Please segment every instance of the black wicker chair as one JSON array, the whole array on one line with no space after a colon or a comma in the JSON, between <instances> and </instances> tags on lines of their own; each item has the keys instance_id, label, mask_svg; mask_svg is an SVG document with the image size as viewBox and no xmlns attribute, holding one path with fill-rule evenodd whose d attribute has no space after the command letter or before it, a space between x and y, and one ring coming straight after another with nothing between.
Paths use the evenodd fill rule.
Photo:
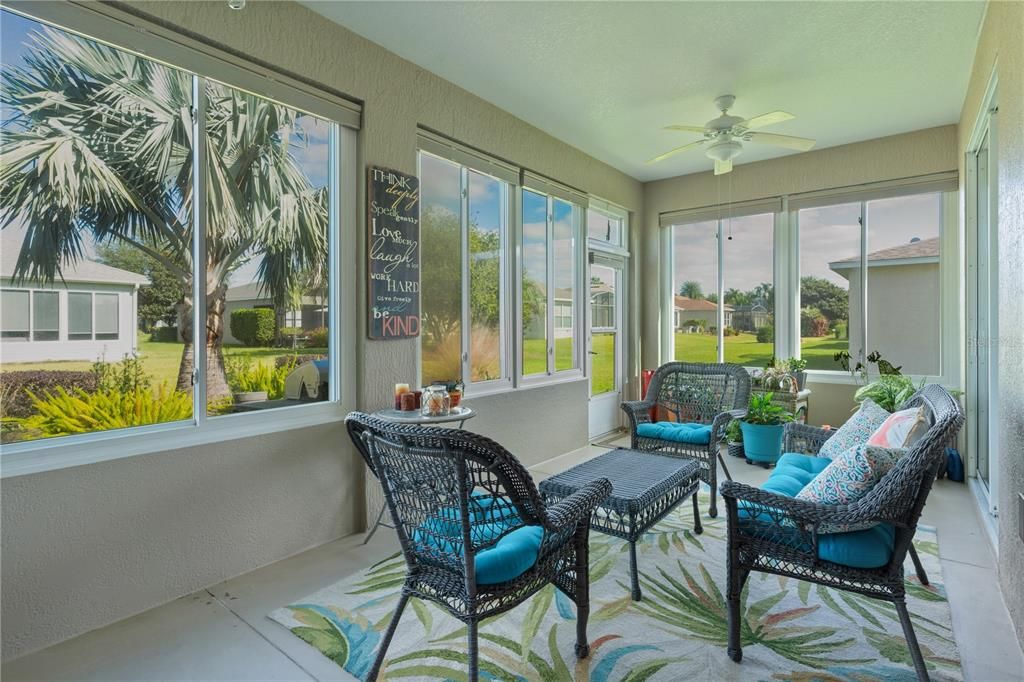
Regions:
<instances>
[{"instance_id":1,"label":"black wicker chair","mask_svg":"<svg viewBox=\"0 0 1024 682\"><path fill-rule=\"evenodd\" d=\"M415 597L439 604L468 627L469 679L478 679L478 625L481 620L514 607L551 582L577 604L577 657L588 656L587 624L589 608L588 537L592 510L611 493L611 484L605 479L597 480L552 507L545 506L529 474L512 454L487 438L461 430L396 424L354 411L345 419L349 435L380 481L408 568L399 603L382 641L368 679L375 680L409 597ZM501 582L484 584L484 576L477 577L477 559L509 534L534 526L541 539L535 562L522 572Z\"/></svg>"},{"instance_id":2,"label":"black wicker chair","mask_svg":"<svg viewBox=\"0 0 1024 682\"><path fill-rule=\"evenodd\" d=\"M709 516L717 517L717 470L716 459L721 462L726 478L731 480L731 476L720 452L719 443L729 422L745 413L748 406L750 393L750 376L742 366L731 364L671 362L663 365L654 373L644 400L622 402L622 408L630 418L631 448L693 458L700 464L700 478L711 487ZM704 424L712 426L710 441L707 445L697 445L640 436L637 432L637 426L651 422L651 411L665 410L674 421Z\"/></svg>"},{"instance_id":3,"label":"black wicker chair","mask_svg":"<svg viewBox=\"0 0 1024 682\"><path fill-rule=\"evenodd\" d=\"M728 554L729 656L738 663L742 658L740 599L743 587L751 570L788 576L894 603L920 680L929 678L905 602L904 561L909 551L920 581L927 585L927 577L912 544L921 511L945 455L945 447L961 428L964 419L960 404L940 385L928 385L911 397L901 408L925 406L930 428L865 497L850 505L823 505L793 498L730 481L722 484L721 491L726 505L728 525ZM888 523L895 530L892 557L883 567L871 569L855 568L819 559L819 527L823 525L859 524L865 522ZM787 425L784 452L816 454L822 445L835 432L793 423Z\"/></svg>"}]
</instances>

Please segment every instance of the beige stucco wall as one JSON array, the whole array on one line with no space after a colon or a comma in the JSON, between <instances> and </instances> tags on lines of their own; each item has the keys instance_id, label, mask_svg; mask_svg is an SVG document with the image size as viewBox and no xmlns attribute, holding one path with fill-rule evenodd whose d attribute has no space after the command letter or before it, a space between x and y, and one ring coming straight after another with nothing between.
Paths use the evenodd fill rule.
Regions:
<instances>
[{"instance_id":1,"label":"beige stucco wall","mask_svg":"<svg viewBox=\"0 0 1024 682\"><path fill-rule=\"evenodd\" d=\"M868 273L867 352L879 351L884 358L901 367L904 374L937 376L940 366L940 305L937 293L940 289L939 263L930 264L870 267ZM862 331L860 270L852 269L845 271L850 274L849 301L850 319L849 324L850 354L858 356Z\"/></svg>"},{"instance_id":2,"label":"beige stucco wall","mask_svg":"<svg viewBox=\"0 0 1024 682\"><path fill-rule=\"evenodd\" d=\"M1024 491L1024 366L1024 298L1020 295L1024 284L1024 2L991 2L981 33L958 132L961 172L969 138L976 122L987 85L995 67L998 78L998 112L997 150L999 202L998 211L999 335L997 353L999 384L999 527L998 568L1003 595L1020 639L1024 639L1024 543L1016 533L1022 522L1016 495Z\"/></svg>"},{"instance_id":3,"label":"beige stucco wall","mask_svg":"<svg viewBox=\"0 0 1024 682\"><path fill-rule=\"evenodd\" d=\"M2 656L6 660L125 617L364 527L362 467L339 424L297 432L288 432L2 480ZM218 2L147 2L134 5L165 22L364 101L364 123L359 138L359 161L416 173L416 125L422 125L628 208L636 225L643 205L641 183L295 3L251 2L242 13ZM588 382L579 381L471 401L480 414L472 429L493 437L531 464L586 444ZM343 369L356 375L357 405L366 411L386 406L392 399L393 384L418 377L415 340L376 342L365 341L365 290L358 291L360 328L344 330L360 339L358 366ZM357 253L344 254L346 267L363 268L363 243ZM361 240L364 211L359 207Z\"/></svg>"}]
</instances>

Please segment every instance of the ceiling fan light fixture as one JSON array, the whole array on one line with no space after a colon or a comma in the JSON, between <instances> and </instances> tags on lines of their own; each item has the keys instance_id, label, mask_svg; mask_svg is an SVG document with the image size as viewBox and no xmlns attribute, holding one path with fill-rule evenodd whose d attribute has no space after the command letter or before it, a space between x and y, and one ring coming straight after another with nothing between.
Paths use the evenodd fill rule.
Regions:
<instances>
[{"instance_id":1,"label":"ceiling fan light fixture","mask_svg":"<svg viewBox=\"0 0 1024 682\"><path fill-rule=\"evenodd\" d=\"M721 162L729 161L737 157L743 149L740 143L731 139L718 141L707 147L705 151L708 158Z\"/></svg>"}]
</instances>

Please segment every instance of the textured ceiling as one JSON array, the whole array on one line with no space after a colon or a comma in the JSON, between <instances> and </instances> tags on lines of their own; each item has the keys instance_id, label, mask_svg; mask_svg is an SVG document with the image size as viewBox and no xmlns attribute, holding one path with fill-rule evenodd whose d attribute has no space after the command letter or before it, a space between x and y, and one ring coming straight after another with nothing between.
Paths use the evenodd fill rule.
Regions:
<instances>
[{"instance_id":1,"label":"textured ceiling","mask_svg":"<svg viewBox=\"0 0 1024 682\"><path fill-rule=\"evenodd\" d=\"M698 136L661 130L670 123L701 124L717 115L711 101L719 94L734 93L738 98L732 113L747 117L782 108L797 117L765 131L816 138L820 148L951 123L959 119L984 6L982 2L343 2L306 0L304 5L638 179L650 180L711 169L712 162L698 149L653 166L645 160ZM748 143L737 165L797 152Z\"/></svg>"}]
</instances>

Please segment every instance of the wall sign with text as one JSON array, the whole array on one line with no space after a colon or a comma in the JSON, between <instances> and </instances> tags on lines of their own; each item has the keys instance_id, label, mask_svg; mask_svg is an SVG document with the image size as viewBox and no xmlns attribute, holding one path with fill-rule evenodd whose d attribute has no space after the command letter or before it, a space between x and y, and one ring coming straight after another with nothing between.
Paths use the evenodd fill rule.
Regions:
<instances>
[{"instance_id":1,"label":"wall sign with text","mask_svg":"<svg viewBox=\"0 0 1024 682\"><path fill-rule=\"evenodd\" d=\"M372 339L399 339L419 336L420 323L419 214L419 182L417 177L385 168L370 167L368 171L367 198L368 316L368 336Z\"/></svg>"}]
</instances>

